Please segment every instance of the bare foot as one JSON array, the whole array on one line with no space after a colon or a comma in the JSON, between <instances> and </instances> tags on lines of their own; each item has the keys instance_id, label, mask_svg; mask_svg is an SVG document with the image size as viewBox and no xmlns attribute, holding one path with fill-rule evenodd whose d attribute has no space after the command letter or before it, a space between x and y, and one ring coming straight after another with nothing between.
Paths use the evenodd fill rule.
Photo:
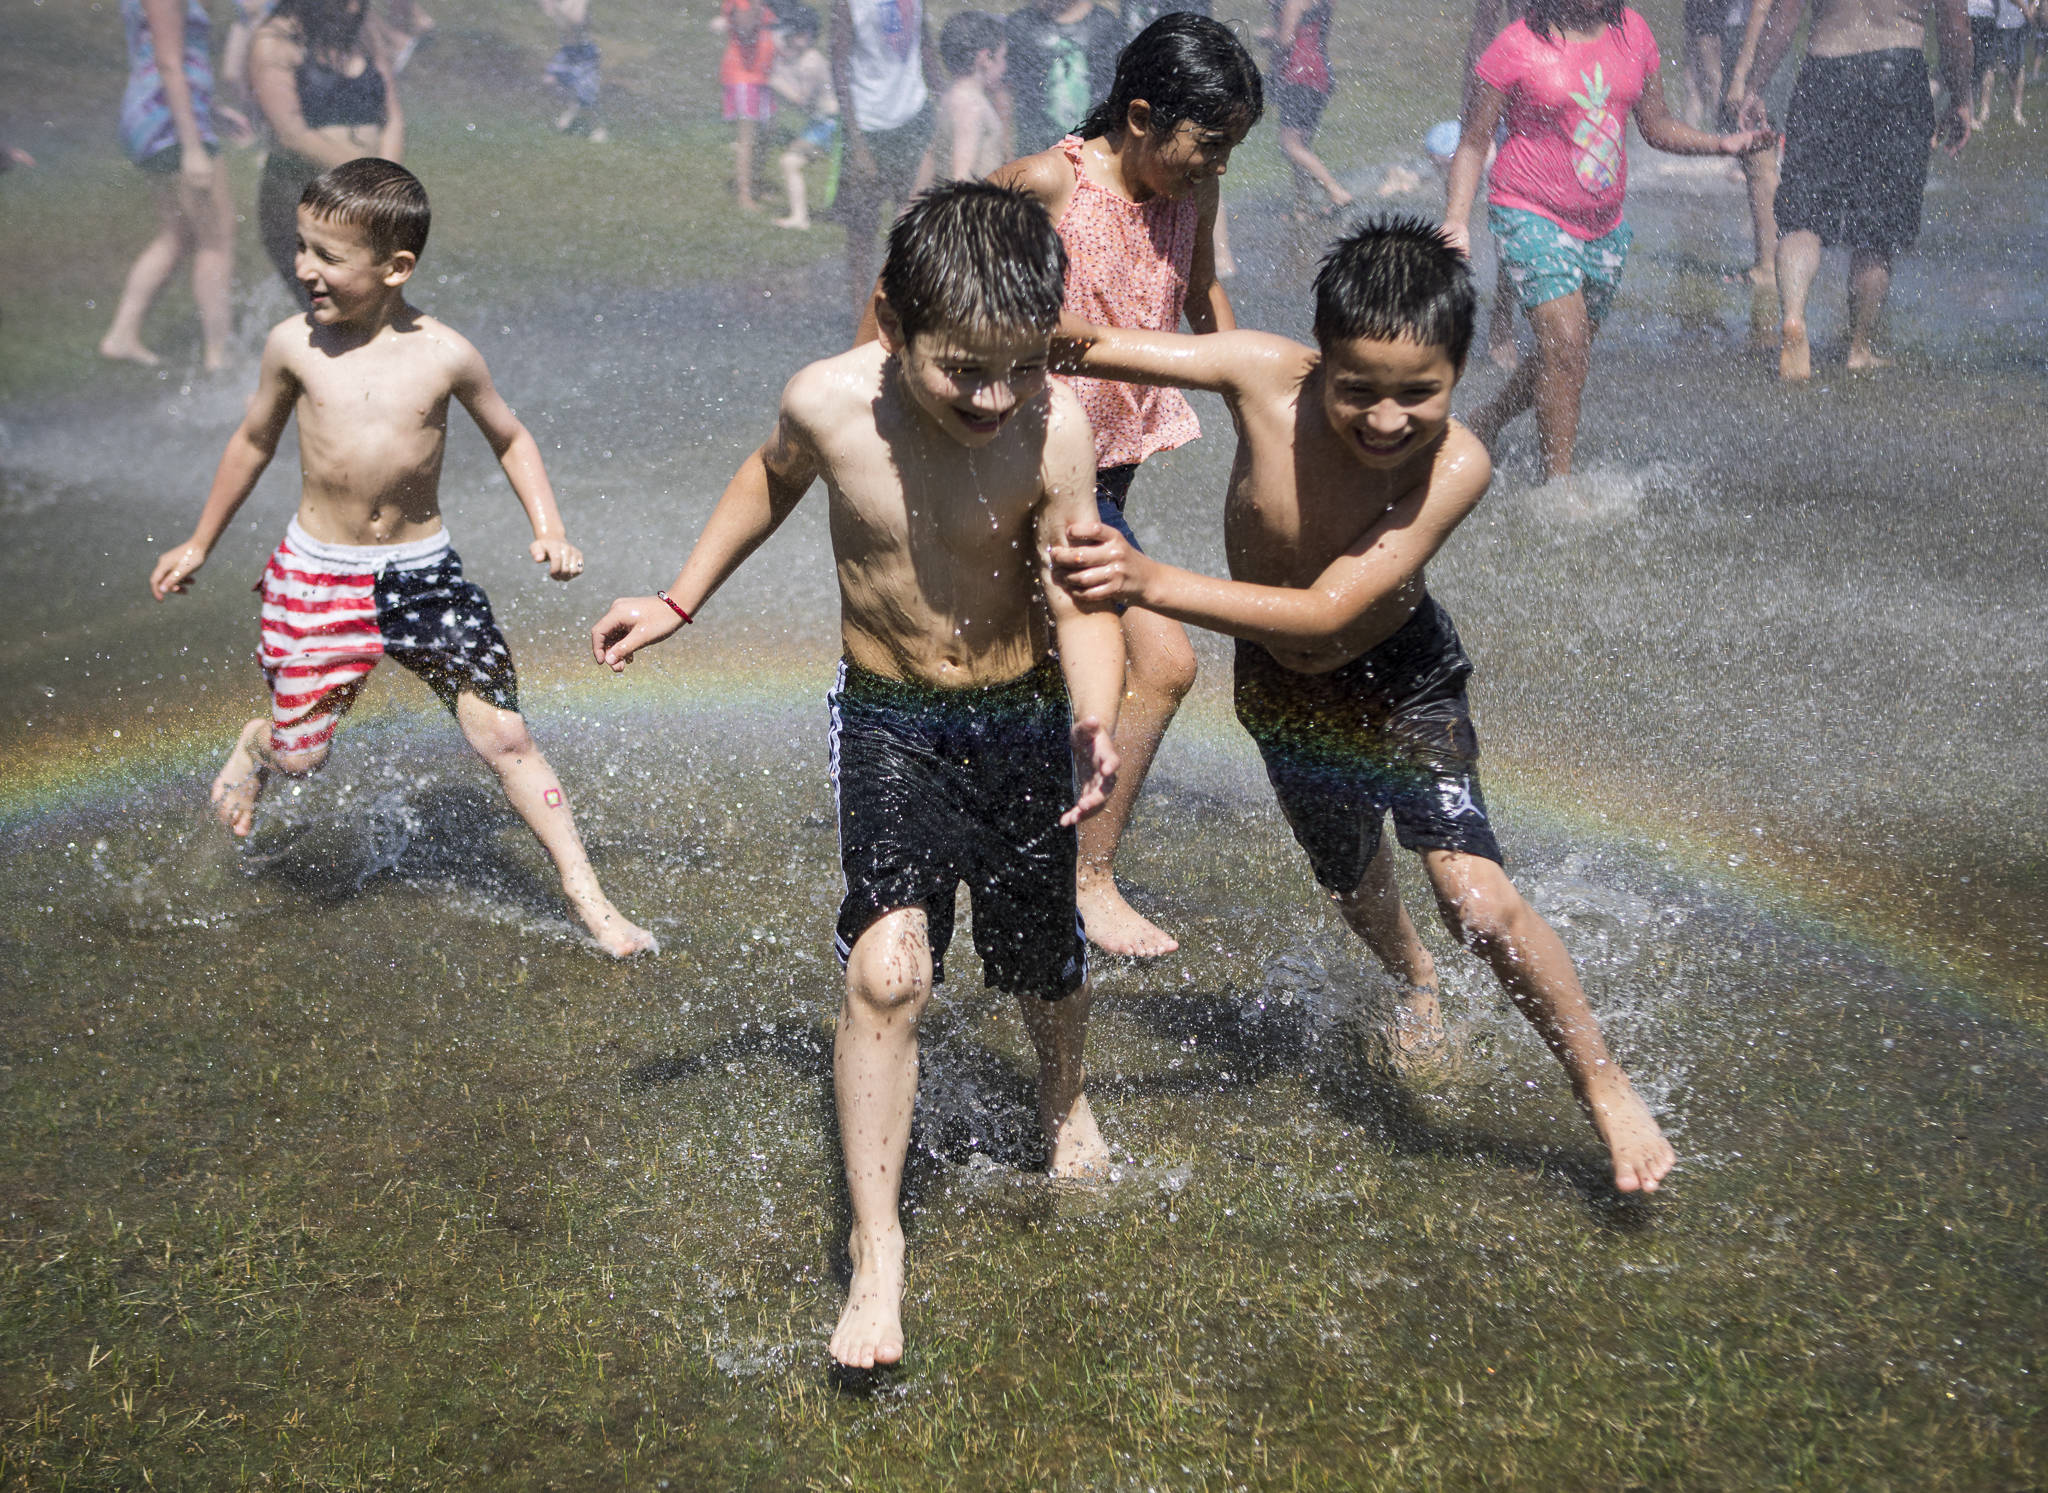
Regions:
<instances>
[{"instance_id":1,"label":"bare foot","mask_svg":"<svg viewBox=\"0 0 2048 1493\"><path fill-rule=\"evenodd\" d=\"M1111 1157L1094 1119L1086 1095L1077 1095L1064 1116L1056 1118L1042 1116L1051 1150L1048 1175L1053 1178L1074 1180L1100 1178L1108 1174Z\"/></svg>"},{"instance_id":2,"label":"bare foot","mask_svg":"<svg viewBox=\"0 0 2048 1493\"><path fill-rule=\"evenodd\" d=\"M610 136L607 128L601 124L592 128L587 136L589 143L600 145L609 142Z\"/></svg>"},{"instance_id":3,"label":"bare foot","mask_svg":"<svg viewBox=\"0 0 2048 1493\"><path fill-rule=\"evenodd\" d=\"M267 781L268 769L256 760L250 749L256 732L269 729L268 719L256 718L246 724L229 756L213 782L210 795L215 817L238 838L249 836L253 827L253 812Z\"/></svg>"},{"instance_id":4,"label":"bare foot","mask_svg":"<svg viewBox=\"0 0 2048 1493\"><path fill-rule=\"evenodd\" d=\"M900 1227L893 1223L876 1239L866 1240L857 1232L850 1238L849 1249L854 1268L843 1311L829 1345L834 1361L848 1368L868 1369L899 1363L904 1351L901 1311L904 1277L903 1264L905 1247Z\"/></svg>"},{"instance_id":5,"label":"bare foot","mask_svg":"<svg viewBox=\"0 0 2048 1493\"><path fill-rule=\"evenodd\" d=\"M1177 941L1132 908L1115 886L1113 876L1084 877L1077 886L1077 903L1089 941L1110 954L1153 958L1177 951Z\"/></svg>"},{"instance_id":6,"label":"bare foot","mask_svg":"<svg viewBox=\"0 0 2048 1493\"><path fill-rule=\"evenodd\" d=\"M599 894L579 900L572 899L574 909L593 938L614 958L622 960L644 954L659 953L658 942L654 935L625 918L606 898Z\"/></svg>"},{"instance_id":7,"label":"bare foot","mask_svg":"<svg viewBox=\"0 0 2048 1493\"><path fill-rule=\"evenodd\" d=\"M1788 319L1781 324L1779 364L1781 380L1789 382L1805 382L1811 378L1811 349L1804 323Z\"/></svg>"},{"instance_id":8,"label":"bare foot","mask_svg":"<svg viewBox=\"0 0 2048 1493\"><path fill-rule=\"evenodd\" d=\"M1860 347L1852 345L1847 354L1846 367L1850 372L1871 371L1895 367L1895 360L1892 356L1878 354L1866 346Z\"/></svg>"},{"instance_id":9,"label":"bare foot","mask_svg":"<svg viewBox=\"0 0 2048 1493\"><path fill-rule=\"evenodd\" d=\"M751 214L757 214L762 211L761 204L755 199L744 197L738 199L738 205L741 211Z\"/></svg>"},{"instance_id":10,"label":"bare foot","mask_svg":"<svg viewBox=\"0 0 2048 1493\"><path fill-rule=\"evenodd\" d=\"M808 217L800 219L792 216L787 216L773 220L773 225L780 228L802 231L808 231L812 225Z\"/></svg>"},{"instance_id":11,"label":"bare foot","mask_svg":"<svg viewBox=\"0 0 2048 1493\"><path fill-rule=\"evenodd\" d=\"M2024 127L2027 125L2027 121L2020 109L2016 107L2012 116L2013 121L2016 126Z\"/></svg>"},{"instance_id":12,"label":"bare foot","mask_svg":"<svg viewBox=\"0 0 2048 1493\"><path fill-rule=\"evenodd\" d=\"M1676 1162L1676 1154L1630 1083L1617 1069L1612 1077L1581 1096L1582 1106L1610 1153L1614 1169L1614 1185L1619 1192L1654 1192Z\"/></svg>"},{"instance_id":13,"label":"bare foot","mask_svg":"<svg viewBox=\"0 0 2048 1493\"><path fill-rule=\"evenodd\" d=\"M161 359L135 339L117 339L110 334L98 344L99 355L110 360L129 361L148 367L158 366Z\"/></svg>"}]
</instances>

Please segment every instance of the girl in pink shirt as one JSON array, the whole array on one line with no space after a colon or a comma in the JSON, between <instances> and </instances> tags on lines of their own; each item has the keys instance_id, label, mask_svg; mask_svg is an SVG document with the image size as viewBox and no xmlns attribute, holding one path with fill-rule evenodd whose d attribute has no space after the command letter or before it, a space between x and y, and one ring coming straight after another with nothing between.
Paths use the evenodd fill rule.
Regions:
<instances>
[{"instance_id":1,"label":"girl in pink shirt","mask_svg":"<svg viewBox=\"0 0 2048 1493\"><path fill-rule=\"evenodd\" d=\"M1197 334L1235 328L1229 301L1214 271L1218 183L1229 157L1263 112L1263 88L1256 63L1230 30L1206 16L1177 11L1156 19L1122 50L1109 97L1054 148L1000 167L990 180L1031 193L1050 213L1070 256L1062 322L1178 332L1183 318ZM1082 822L1077 897L1089 941L1112 953L1149 956L1173 952L1178 943L1130 906L1115 885L1112 860L1163 732L1195 678L1195 656L1180 623L1134 607L1124 613L1128 686L1115 741L1123 763L1105 808ZM1096 442L1098 513L1136 547L1123 506L1139 462L1200 435L1193 409L1178 390L1079 377L1070 380L1090 419Z\"/></svg>"},{"instance_id":2,"label":"girl in pink shirt","mask_svg":"<svg viewBox=\"0 0 2048 1493\"><path fill-rule=\"evenodd\" d=\"M1534 404L1547 478L1570 474L1591 343L1617 288L1631 238L1623 213L1627 166L1624 134L1630 113L1650 146L1677 154L1739 155L1769 144L1767 131L1712 136L1673 119L1664 101L1656 40L1642 17L1616 0L1529 0L1522 18L1505 27L1477 61L1459 146L1449 172L1445 235L1469 254L1469 219L1491 139L1504 117L1507 131L1491 172L1488 219L1498 253L1537 339L1536 357L1521 364L1502 391L1467 422L1490 447L1503 426Z\"/></svg>"}]
</instances>

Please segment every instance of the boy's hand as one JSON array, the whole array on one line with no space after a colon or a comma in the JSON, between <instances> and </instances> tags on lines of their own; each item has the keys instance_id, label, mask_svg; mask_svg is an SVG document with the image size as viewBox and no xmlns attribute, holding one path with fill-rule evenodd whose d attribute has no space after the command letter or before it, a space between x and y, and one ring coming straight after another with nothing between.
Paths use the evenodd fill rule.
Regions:
<instances>
[{"instance_id":1,"label":"boy's hand","mask_svg":"<svg viewBox=\"0 0 2048 1493\"><path fill-rule=\"evenodd\" d=\"M551 578L562 581L571 580L581 573L584 561L581 551L564 537L537 538L529 545L529 553L536 562L547 564Z\"/></svg>"},{"instance_id":2,"label":"boy's hand","mask_svg":"<svg viewBox=\"0 0 2048 1493\"><path fill-rule=\"evenodd\" d=\"M1068 526L1066 545L1052 547L1050 557L1058 583L1078 601L1142 603L1146 581L1155 563L1129 545L1120 533L1097 520Z\"/></svg>"},{"instance_id":3,"label":"boy's hand","mask_svg":"<svg viewBox=\"0 0 2048 1493\"><path fill-rule=\"evenodd\" d=\"M1470 234L1469 223L1445 221L1441 226L1441 234L1449 245L1467 258L1471 258Z\"/></svg>"},{"instance_id":4,"label":"boy's hand","mask_svg":"<svg viewBox=\"0 0 2048 1493\"><path fill-rule=\"evenodd\" d=\"M1089 717L1075 722L1071 729L1070 738L1076 781L1081 785L1075 804L1058 820L1061 827L1073 826L1102 808L1114 787L1121 760L1111 735L1095 717Z\"/></svg>"},{"instance_id":5,"label":"boy's hand","mask_svg":"<svg viewBox=\"0 0 2048 1493\"><path fill-rule=\"evenodd\" d=\"M153 569L150 584L153 597L160 602L170 594L184 592L190 579L204 563L208 552L196 543L188 541L162 554Z\"/></svg>"},{"instance_id":6,"label":"boy's hand","mask_svg":"<svg viewBox=\"0 0 2048 1493\"><path fill-rule=\"evenodd\" d=\"M682 626L681 618L657 596L619 598L593 628L591 634L594 661L622 674L631 657L641 649L669 637Z\"/></svg>"}]
</instances>

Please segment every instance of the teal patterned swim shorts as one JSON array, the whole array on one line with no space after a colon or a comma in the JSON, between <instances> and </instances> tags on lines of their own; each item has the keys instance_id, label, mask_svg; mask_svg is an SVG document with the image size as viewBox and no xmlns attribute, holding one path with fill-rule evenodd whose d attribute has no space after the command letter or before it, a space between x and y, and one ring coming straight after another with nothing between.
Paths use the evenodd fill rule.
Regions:
<instances>
[{"instance_id":1,"label":"teal patterned swim shorts","mask_svg":"<svg viewBox=\"0 0 2048 1493\"><path fill-rule=\"evenodd\" d=\"M1603 237L1587 241L1575 236L1544 216L1524 209L1489 206L1488 223L1500 259L1525 311L1583 289L1588 319L1596 324L1603 321L1618 287L1633 235L1625 220Z\"/></svg>"}]
</instances>

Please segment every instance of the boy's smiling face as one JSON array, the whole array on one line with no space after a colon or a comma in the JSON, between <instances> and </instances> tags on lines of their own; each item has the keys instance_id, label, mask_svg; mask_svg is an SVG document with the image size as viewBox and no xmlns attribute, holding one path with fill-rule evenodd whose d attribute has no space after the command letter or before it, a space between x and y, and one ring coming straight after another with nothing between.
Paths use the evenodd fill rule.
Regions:
<instances>
[{"instance_id":1,"label":"boy's smiling face","mask_svg":"<svg viewBox=\"0 0 2048 1493\"><path fill-rule=\"evenodd\" d=\"M958 328L926 330L904 344L885 320L885 343L899 360L903 385L915 406L946 435L965 446L978 447L995 440L1016 412L1043 393L1048 378L1049 333L1029 330L966 331Z\"/></svg>"},{"instance_id":2,"label":"boy's smiling face","mask_svg":"<svg viewBox=\"0 0 2048 1493\"><path fill-rule=\"evenodd\" d=\"M309 295L314 323L325 326L352 323L376 311L410 276L416 262L414 254L401 250L387 257L377 254L364 228L316 216L308 208L300 207L297 214L298 244L294 267L296 277Z\"/></svg>"},{"instance_id":3,"label":"boy's smiling face","mask_svg":"<svg viewBox=\"0 0 2048 1493\"><path fill-rule=\"evenodd\" d=\"M1338 341L1322 351L1321 396L1323 411L1332 429L1363 464L1376 469L1391 469L1434 442L1447 428L1458 370L1445 347L1402 339L1357 338Z\"/></svg>"}]
</instances>

